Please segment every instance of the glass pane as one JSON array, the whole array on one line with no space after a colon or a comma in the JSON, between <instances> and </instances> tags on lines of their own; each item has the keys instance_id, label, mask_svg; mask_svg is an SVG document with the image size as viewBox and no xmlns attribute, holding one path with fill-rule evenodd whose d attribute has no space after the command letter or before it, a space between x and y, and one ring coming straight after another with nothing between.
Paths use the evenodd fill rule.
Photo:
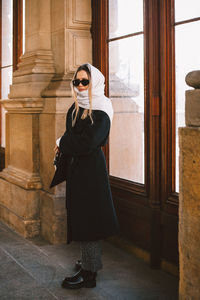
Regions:
<instances>
[{"instance_id":1,"label":"glass pane","mask_svg":"<svg viewBox=\"0 0 200 300\"><path fill-rule=\"evenodd\" d=\"M12 67L8 67L1 70L2 82L1 93L2 99L7 99L10 91L10 86L12 83ZM2 118L1 127L2 141L1 146L4 147L5 147L5 112L3 108L2 111Z\"/></svg>"},{"instance_id":2,"label":"glass pane","mask_svg":"<svg viewBox=\"0 0 200 300\"><path fill-rule=\"evenodd\" d=\"M10 86L12 83L12 67L6 67L8 68L4 68L1 70L2 82L1 93L2 99L8 99L8 95L10 91Z\"/></svg>"},{"instance_id":3,"label":"glass pane","mask_svg":"<svg viewBox=\"0 0 200 300\"><path fill-rule=\"evenodd\" d=\"M6 112L5 112L4 108L2 108L1 113L2 118L1 119L1 131L2 129L1 136L1 147L5 148L5 116Z\"/></svg>"},{"instance_id":4,"label":"glass pane","mask_svg":"<svg viewBox=\"0 0 200 300\"><path fill-rule=\"evenodd\" d=\"M12 8L12 0L3 0L2 3L2 66L5 66L12 65L12 55L13 57L12 48L12 34L13 30L12 23L13 19Z\"/></svg>"},{"instance_id":5,"label":"glass pane","mask_svg":"<svg viewBox=\"0 0 200 300\"><path fill-rule=\"evenodd\" d=\"M22 54L26 53L25 52L25 0L23 0L23 45Z\"/></svg>"},{"instance_id":6,"label":"glass pane","mask_svg":"<svg viewBox=\"0 0 200 300\"><path fill-rule=\"evenodd\" d=\"M175 0L175 20L176 22L181 21L198 17L200 17L200 1L198 0L189 0L191 1L185 0Z\"/></svg>"},{"instance_id":7,"label":"glass pane","mask_svg":"<svg viewBox=\"0 0 200 300\"><path fill-rule=\"evenodd\" d=\"M200 49L200 45L199 40L197 37L200 31L200 21L197 22L194 22L181 25L175 27L175 41L176 49L175 47L176 55L176 191L179 192L179 170L178 166L179 160L178 134L178 127L185 126L185 90L192 88L187 86L185 82L185 77L188 72L195 70L200 70L200 55L199 57Z\"/></svg>"},{"instance_id":8,"label":"glass pane","mask_svg":"<svg viewBox=\"0 0 200 300\"><path fill-rule=\"evenodd\" d=\"M143 34L133 37L116 41L110 42L109 47L109 96L112 101L114 110L114 116L110 136L110 175L136 182L144 183L144 61L143 38Z\"/></svg>"},{"instance_id":9,"label":"glass pane","mask_svg":"<svg viewBox=\"0 0 200 300\"><path fill-rule=\"evenodd\" d=\"M143 0L110 0L109 3L109 38L113 38L113 37L125 35L136 32L141 31L143 31Z\"/></svg>"}]
</instances>

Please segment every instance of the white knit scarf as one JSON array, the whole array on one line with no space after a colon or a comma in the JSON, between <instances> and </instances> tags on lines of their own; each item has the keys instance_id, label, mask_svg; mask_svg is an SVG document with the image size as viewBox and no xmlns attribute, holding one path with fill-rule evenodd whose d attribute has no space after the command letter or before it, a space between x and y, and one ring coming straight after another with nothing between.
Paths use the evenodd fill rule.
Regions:
<instances>
[{"instance_id":1,"label":"white knit scarf","mask_svg":"<svg viewBox=\"0 0 200 300\"><path fill-rule=\"evenodd\" d=\"M105 82L105 78L103 74L96 68L90 64L88 62L87 65L91 73L91 80L92 88L91 92L92 98L92 110L97 110L104 111L109 117L111 123L112 123L113 115L113 110L111 100L104 95ZM76 87L74 89L76 93L79 107L81 107L85 109L89 109L90 107L88 89L80 92ZM74 115L75 109L72 113L72 118Z\"/></svg>"}]
</instances>

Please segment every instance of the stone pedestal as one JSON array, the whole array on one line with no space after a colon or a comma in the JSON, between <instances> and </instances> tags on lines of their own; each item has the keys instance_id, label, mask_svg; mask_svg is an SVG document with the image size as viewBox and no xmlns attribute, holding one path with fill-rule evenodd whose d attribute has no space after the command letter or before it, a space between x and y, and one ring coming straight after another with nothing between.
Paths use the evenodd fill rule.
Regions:
<instances>
[{"instance_id":1,"label":"stone pedestal","mask_svg":"<svg viewBox=\"0 0 200 300\"><path fill-rule=\"evenodd\" d=\"M180 300L190 300L188 299L196 300L200 299L200 241L199 237L200 231L200 119L199 115L200 109L200 90L198 89L200 86L200 71L196 71L188 74L186 78L187 83L197 89L186 91L186 127L179 129L180 149L180 179L179 214L179 243L180 265L180 284L179 288ZM198 86L196 84L198 80Z\"/></svg>"}]
</instances>

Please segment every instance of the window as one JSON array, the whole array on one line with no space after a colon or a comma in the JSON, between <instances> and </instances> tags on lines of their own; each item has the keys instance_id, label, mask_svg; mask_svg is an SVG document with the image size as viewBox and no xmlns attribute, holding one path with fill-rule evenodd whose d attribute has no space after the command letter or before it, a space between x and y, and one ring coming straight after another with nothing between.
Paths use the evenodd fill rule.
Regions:
<instances>
[{"instance_id":1,"label":"window","mask_svg":"<svg viewBox=\"0 0 200 300\"><path fill-rule=\"evenodd\" d=\"M8 96L9 91L9 87L12 82L13 59L13 41L12 37L13 29L13 5L12 0L2 0L2 36L1 57L1 98L5 100ZM3 108L2 107L1 116L1 146L5 148L5 112Z\"/></svg>"},{"instance_id":2,"label":"window","mask_svg":"<svg viewBox=\"0 0 200 300\"><path fill-rule=\"evenodd\" d=\"M20 57L22 53L23 38L24 30L22 29L23 19L23 15L25 15L22 10L24 9L25 0L0 0L0 9L1 19L0 30L1 34L0 57L0 99L7 99L12 81L12 77L13 71L17 69L17 65L19 61ZM6 141L5 140L5 112L0 102L0 171L4 166L4 150Z\"/></svg>"},{"instance_id":3,"label":"window","mask_svg":"<svg viewBox=\"0 0 200 300\"><path fill-rule=\"evenodd\" d=\"M200 67L199 53L200 47L198 37L200 29L200 0L150 0L136 1L120 0L106 0L98 1L92 0L93 18L93 63L106 75L106 94L111 98L115 112L109 140L109 148L105 151L110 175L110 180L113 197L120 223L121 233L140 247L151 253L151 266L159 267L162 259L166 260L178 265L178 141L177 128L184 125L184 107L186 86L185 81L185 75L189 72Z\"/></svg>"},{"instance_id":4,"label":"window","mask_svg":"<svg viewBox=\"0 0 200 300\"><path fill-rule=\"evenodd\" d=\"M108 42L109 52L109 96L112 102L114 110L114 117L110 137L110 156L109 163L110 175L123 179L144 184L144 43L143 20L143 0L131 1L133 0L119 1L111 0L109 3L109 38Z\"/></svg>"}]
</instances>

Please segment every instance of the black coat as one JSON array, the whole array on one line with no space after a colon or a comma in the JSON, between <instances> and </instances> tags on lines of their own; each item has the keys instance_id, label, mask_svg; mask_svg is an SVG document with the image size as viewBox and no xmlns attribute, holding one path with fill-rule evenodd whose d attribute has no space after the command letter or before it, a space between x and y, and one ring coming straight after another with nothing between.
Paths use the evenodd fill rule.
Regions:
<instances>
[{"instance_id":1,"label":"black coat","mask_svg":"<svg viewBox=\"0 0 200 300\"><path fill-rule=\"evenodd\" d=\"M105 145L110 131L110 120L108 116L105 112L98 110L92 111L93 125L89 117L83 120L81 118L83 111L81 107L74 127L72 127L72 112L74 108L74 103L68 111L66 121L66 131L60 141L60 151L68 157L67 180L67 191L66 195L67 219L68 243L71 241L91 241L103 239L113 235L117 233L119 228L117 219L112 199L105 159L104 154L101 147Z\"/></svg>"}]
</instances>

